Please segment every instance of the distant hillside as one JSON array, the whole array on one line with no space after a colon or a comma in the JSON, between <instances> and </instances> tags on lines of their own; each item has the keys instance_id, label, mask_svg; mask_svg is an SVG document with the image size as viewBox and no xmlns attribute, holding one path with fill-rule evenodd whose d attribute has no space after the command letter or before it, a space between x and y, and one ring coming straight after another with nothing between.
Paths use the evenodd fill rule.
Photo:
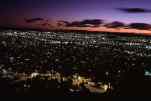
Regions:
<instances>
[{"instance_id":1,"label":"distant hillside","mask_svg":"<svg viewBox=\"0 0 151 101\"><path fill-rule=\"evenodd\" d=\"M94 31L80 30L75 30L69 29L71 30L67 29L62 29L50 30L46 29L48 30L44 29L46 30L40 29L38 29L34 28L36 29L28 28L18 28L4 27L0 26L0 31L8 30L12 30L27 31L37 31L44 32L48 31L61 32L71 32L84 33L88 33L101 34L99 33L108 34L112 34L120 36L142 36L146 37L144 36L151 37L150 35L149 35L143 34L145 35L141 34L133 33L117 32L113 32L101 31Z\"/></svg>"}]
</instances>

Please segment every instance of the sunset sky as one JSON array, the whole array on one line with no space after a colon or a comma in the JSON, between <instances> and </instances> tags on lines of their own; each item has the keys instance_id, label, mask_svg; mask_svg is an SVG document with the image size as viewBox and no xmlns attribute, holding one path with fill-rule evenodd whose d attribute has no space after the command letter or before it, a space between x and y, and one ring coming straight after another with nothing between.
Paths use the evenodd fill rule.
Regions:
<instances>
[{"instance_id":1,"label":"sunset sky","mask_svg":"<svg viewBox=\"0 0 151 101\"><path fill-rule=\"evenodd\" d=\"M53 28L58 27L58 22L63 21L59 25L65 27L68 22L68 27L70 27L71 23L77 21L75 22L80 22L88 19L91 20L99 19L103 20L103 25L109 23L111 23L115 21L121 22L125 24L138 23L144 23L151 24L151 8L150 3L151 5L151 0L0 0L0 10L1 14L0 19L0 26L11 27L18 27L39 28L49 29ZM89 22L91 23L90 24L95 24L91 21L84 23L85 24L89 25Z\"/></svg>"}]
</instances>

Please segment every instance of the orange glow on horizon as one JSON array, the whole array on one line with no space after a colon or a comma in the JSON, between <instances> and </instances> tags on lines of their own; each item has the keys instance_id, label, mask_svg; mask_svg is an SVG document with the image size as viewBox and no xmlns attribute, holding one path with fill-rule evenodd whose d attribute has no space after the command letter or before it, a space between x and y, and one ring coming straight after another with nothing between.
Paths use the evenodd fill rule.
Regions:
<instances>
[{"instance_id":1,"label":"orange glow on horizon","mask_svg":"<svg viewBox=\"0 0 151 101\"><path fill-rule=\"evenodd\" d=\"M67 27L69 28L64 28L62 29L73 30L81 30L92 31L105 32L114 32L125 33L129 33L141 35L146 35L151 36L151 30L146 30L132 29L118 28L112 28L102 27L98 27L94 28L93 26L93 28L89 27Z\"/></svg>"}]
</instances>

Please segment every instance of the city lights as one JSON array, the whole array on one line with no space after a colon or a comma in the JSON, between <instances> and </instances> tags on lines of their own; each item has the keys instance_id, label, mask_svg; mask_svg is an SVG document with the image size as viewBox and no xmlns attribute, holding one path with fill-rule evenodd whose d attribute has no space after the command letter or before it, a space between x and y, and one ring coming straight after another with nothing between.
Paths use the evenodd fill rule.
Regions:
<instances>
[{"instance_id":1,"label":"city lights","mask_svg":"<svg viewBox=\"0 0 151 101\"><path fill-rule=\"evenodd\" d=\"M107 33L96 34L85 32L85 34L78 32L47 32L29 31L25 32L21 31L14 31L13 30L2 32L1 37L1 41L0 41L2 57L0 67L1 78L5 80L10 80L10 86L14 86L16 93L18 88L22 94L28 92L27 94L33 92L33 90L38 93L37 89L49 90L46 92L50 92L54 89L59 92L65 92L61 94L70 95L85 94L89 95L94 94L105 95L109 94L112 95L120 94L116 91L120 91L120 87L122 79L124 79L125 75L129 75L128 72L135 71L141 67L145 68L145 60L138 63L142 58L146 59L151 57L151 55L148 51L150 46L149 41L142 38L141 36L137 38L136 37L118 36L114 34L105 34ZM150 76L150 74L147 70L144 75L146 76Z\"/></svg>"}]
</instances>

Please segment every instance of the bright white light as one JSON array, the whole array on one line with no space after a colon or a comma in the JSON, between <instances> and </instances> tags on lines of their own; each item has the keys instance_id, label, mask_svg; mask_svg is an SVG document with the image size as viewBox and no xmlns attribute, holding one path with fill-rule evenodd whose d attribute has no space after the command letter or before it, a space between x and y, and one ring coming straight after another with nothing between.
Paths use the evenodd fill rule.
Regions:
<instances>
[{"instance_id":1,"label":"bright white light","mask_svg":"<svg viewBox=\"0 0 151 101\"><path fill-rule=\"evenodd\" d=\"M104 90L107 91L108 87L109 86L105 84L103 87Z\"/></svg>"},{"instance_id":2,"label":"bright white light","mask_svg":"<svg viewBox=\"0 0 151 101\"><path fill-rule=\"evenodd\" d=\"M32 73L31 76L31 78L35 77L39 75L39 73Z\"/></svg>"},{"instance_id":3,"label":"bright white light","mask_svg":"<svg viewBox=\"0 0 151 101\"><path fill-rule=\"evenodd\" d=\"M145 76L151 76L151 73L147 71L145 71Z\"/></svg>"},{"instance_id":4,"label":"bright white light","mask_svg":"<svg viewBox=\"0 0 151 101\"><path fill-rule=\"evenodd\" d=\"M82 80L82 79L79 75L78 80Z\"/></svg>"}]
</instances>

